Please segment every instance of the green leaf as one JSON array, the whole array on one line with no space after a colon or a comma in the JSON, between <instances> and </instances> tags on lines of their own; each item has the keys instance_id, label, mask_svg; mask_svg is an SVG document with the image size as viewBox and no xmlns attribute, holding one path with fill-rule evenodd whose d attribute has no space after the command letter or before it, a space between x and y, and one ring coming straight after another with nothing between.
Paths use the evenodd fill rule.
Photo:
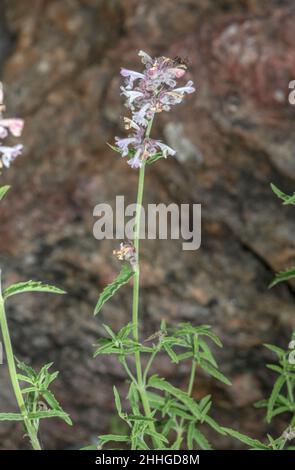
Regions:
<instances>
[{"instance_id":1,"label":"green leaf","mask_svg":"<svg viewBox=\"0 0 295 470\"><path fill-rule=\"evenodd\" d=\"M269 424L272 418L273 409L281 389L284 384L286 379L284 376L280 376L276 381L272 390L270 397L268 401L267 410L267 414L266 419Z\"/></svg>"},{"instance_id":2,"label":"green leaf","mask_svg":"<svg viewBox=\"0 0 295 470\"><path fill-rule=\"evenodd\" d=\"M149 435L149 436L159 440L164 443L167 444L169 444L168 439L167 441L166 437L159 433L155 431L153 431L149 429L148 428L145 432L145 434Z\"/></svg>"},{"instance_id":3,"label":"green leaf","mask_svg":"<svg viewBox=\"0 0 295 470\"><path fill-rule=\"evenodd\" d=\"M105 288L99 297L98 301L95 308L94 315L98 314L101 309L106 301L110 299L120 287L128 282L134 274L134 272L129 264L124 264L119 274L118 275L114 280L114 281L107 286Z\"/></svg>"},{"instance_id":4,"label":"green leaf","mask_svg":"<svg viewBox=\"0 0 295 470\"><path fill-rule=\"evenodd\" d=\"M225 435L225 431L224 431L222 426L221 426L211 417L205 414L202 418L202 422L204 422L206 423L213 429L218 433L222 435Z\"/></svg>"},{"instance_id":5,"label":"green leaf","mask_svg":"<svg viewBox=\"0 0 295 470\"><path fill-rule=\"evenodd\" d=\"M189 411L198 419L202 418L200 410L196 402L184 392L175 387L163 379L155 375L149 379L148 386L164 391L177 398L180 402L184 403Z\"/></svg>"},{"instance_id":6,"label":"green leaf","mask_svg":"<svg viewBox=\"0 0 295 470\"><path fill-rule=\"evenodd\" d=\"M94 450L96 451L98 450L98 446L94 445L89 445L87 446L86 446L80 449L82 451Z\"/></svg>"},{"instance_id":7,"label":"green leaf","mask_svg":"<svg viewBox=\"0 0 295 470\"><path fill-rule=\"evenodd\" d=\"M191 435L190 439L195 440L195 442L199 445L201 449L206 450L212 450L212 447L205 436L204 435L199 429L197 429L194 423L191 423L189 426L189 431L191 434Z\"/></svg>"},{"instance_id":8,"label":"green leaf","mask_svg":"<svg viewBox=\"0 0 295 470\"><path fill-rule=\"evenodd\" d=\"M280 189L273 184L271 182L271 188L274 193L281 199L284 201L284 204L295 204L295 192L294 194L290 196L281 191Z\"/></svg>"},{"instance_id":9,"label":"green leaf","mask_svg":"<svg viewBox=\"0 0 295 470\"><path fill-rule=\"evenodd\" d=\"M284 271L277 273L275 277L271 283L270 282L269 288L271 288L277 284L281 282L287 281L291 279L295 278L295 267L292 267Z\"/></svg>"},{"instance_id":10,"label":"green leaf","mask_svg":"<svg viewBox=\"0 0 295 470\"><path fill-rule=\"evenodd\" d=\"M276 353L279 358L280 359L284 357L285 353L285 351L281 348L277 346L271 344L265 343L264 342L264 347L265 347L271 351L275 353Z\"/></svg>"},{"instance_id":11,"label":"green leaf","mask_svg":"<svg viewBox=\"0 0 295 470\"><path fill-rule=\"evenodd\" d=\"M253 439L232 429L225 427L223 427L223 429L226 433L227 434L235 438L251 447L251 448L263 450L269 450L269 449L266 445L255 439Z\"/></svg>"},{"instance_id":12,"label":"green leaf","mask_svg":"<svg viewBox=\"0 0 295 470\"><path fill-rule=\"evenodd\" d=\"M115 402L119 417L122 413L122 409L121 400L117 389L114 385L113 388L113 389L115 400Z\"/></svg>"},{"instance_id":13,"label":"green leaf","mask_svg":"<svg viewBox=\"0 0 295 470\"><path fill-rule=\"evenodd\" d=\"M172 363L174 363L178 364L179 360L177 355L169 345L164 343L163 348L164 346L165 351L166 351L170 358Z\"/></svg>"},{"instance_id":14,"label":"green leaf","mask_svg":"<svg viewBox=\"0 0 295 470\"><path fill-rule=\"evenodd\" d=\"M103 435L99 436L99 440L101 444L104 444L108 442L129 442L130 440L129 436L120 435L110 434L105 434L107 435Z\"/></svg>"},{"instance_id":15,"label":"green leaf","mask_svg":"<svg viewBox=\"0 0 295 470\"><path fill-rule=\"evenodd\" d=\"M46 411L41 411L33 412L28 414L29 419L44 419L49 418L56 417L60 418L69 424L71 424L70 418L68 414L62 411L56 410L44 410Z\"/></svg>"},{"instance_id":16,"label":"green leaf","mask_svg":"<svg viewBox=\"0 0 295 470\"><path fill-rule=\"evenodd\" d=\"M39 281L35 281L29 280L31 281L17 283L10 286L4 290L3 295L4 300L13 295L21 293L34 291L61 294L65 294L66 292L58 288L51 285L45 284Z\"/></svg>"},{"instance_id":17,"label":"green leaf","mask_svg":"<svg viewBox=\"0 0 295 470\"><path fill-rule=\"evenodd\" d=\"M111 144L107 142L107 145L114 151L121 154L122 152L120 148L112 145L113 144Z\"/></svg>"},{"instance_id":18,"label":"green leaf","mask_svg":"<svg viewBox=\"0 0 295 470\"><path fill-rule=\"evenodd\" d=\"M45 399L48 404L52 409L53 410L63 413L64 415L63 419L64 419L67 424L72 425L72 423L71 419L68 414L64 412L61 406L53 394L50 390L42 390L41 393L42 397Z\"/></svg>"},{"instance_id":19,"label":"green leaf","mask_svg":"<svg viewBox=\"0 0 295 470\"><path fill-rule=\"evenodd\" d=\"M231 385L231 382L219 371L209 363L203 360L201 360L200 365L202 368L204 370L210 375L212 376L223 383L227 385Z\"/></svg>"},{"instance_id":20,"label":"green leaf","mask_svg":"<svg viewBox=\"0 0 295 470\"><path fill-rule=\"evenodd\" d=\"M154 420L154 418L144 417L146 416L140 415L126 415L125 418L127 420L132 421L153 422Z\"/></svg>"},{"instance_id":21,"label":"green leaf","mask_svg":"<svg viewBox=\"0 0 295 470\"><path fill-rule=\"evenodd\" d=\"M284 373L284 371L280 366L273 364L266 364L266 367L271 370L280 374Z\"/></svg>"},{"instance_id":22,"label":"green leaf","mask_svg":"<svg viewBox=\"0 0 295 470\"><path fill-rule=\"evenodd\" d=\"M7 185L5 186L0 187L0 200L2 200L2 199L8 191L10 188L11 187Z\"/></svg>"},{"instance_id":23,"label":"green leaf","mask_svg":"<svg viewBox=\"0 0 295 470\"><path fill-rule=\"evenodd\" d=\"M147 159L146 163L149 164L155 163L158 160L162 158L165 158L162 152L158 152L156 153Z\"/></svg>"},{"instance_id":24,"label":"green leaf","mask_svg":"<svg viewBox=\"0 0 295 470\"><path fill-rule=\"evenodd\" d=\"M21 414L17 413L0 413L0 421L21 421L23 420L23 416Z\"/></svg>"}]
</instances>

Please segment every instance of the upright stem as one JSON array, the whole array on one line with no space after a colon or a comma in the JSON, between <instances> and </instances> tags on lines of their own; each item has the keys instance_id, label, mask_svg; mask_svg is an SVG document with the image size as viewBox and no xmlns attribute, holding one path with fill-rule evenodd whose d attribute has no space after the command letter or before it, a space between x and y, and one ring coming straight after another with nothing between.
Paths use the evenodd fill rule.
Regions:
<instances>
[{"instance_id":1,"label":"upright stem","mask_svg":"<svg viewBox=\"0 0 295 470\"><path fill-rule=\"evenodd\" d=\"M145 169L145 162L143 162L139 172L136 212L134 236L134 244L136 255L136 261L133 288L132 318L133 334L134 339L137 343L139 339L139 320L138 316L139 310L139 298L140 276L139 247L140 249L141 211L144 187ZM135 351L135 362L136 366L137 382L142 404L146 417L152 418L150 406L145 387L145 383L143 377L141 362L141 356L139 351ZM153 121L153 117L149 122L146 132L145 137L149 137ZM161 449L161 442L155 438L153 440L156 448ZM155 431L155 427L153 422L151 422L150 427L152 431Z\"/></svg>"},{"instance_id":2,"label":"upright stem","mask_svg":"<svg viewBox=\"0 0 295 470\"><path fill-rule=\"evenodd\" d=\"M2 295L1 288L1 269L0 272L0 323L3 339L4 345L8 366L11 382L14 392L18 406L23 417L23 421L25 426L33 448L35 450L41 450L41 447L37 437L36 432L29 418L17 376L16 366L15 363L10 335L6 317L4 302Z\"/></svg>"},{"instance_id":3,"label":"upright stem","mask_svg":"<svg viewBox=\"0 0 295 470\"><path fill-rule=\"evenodd\" d=\"M193 384L194 386L196 372L197 362L193 359L192 361L190 377L189 383L187 391L188 395L191 396L193 389Z\"/></svg>"},{"instance_id":4,"label":"upright stem","mask_svg":"<svg viewBox=\"0 0 295 470\"><path fill-rule=\"evenodd\" d=\"M187 391L188 396L191 396L192 393L195 380L197 364L196 360L194 358L192 359L191 368L190 377L188 386ZM179 440L180 446L181 444L182 436L184 431L183 427L184 423L184 418L181 418L180 422L178 427L177 438Z\"/></svg>"}]
</instances>

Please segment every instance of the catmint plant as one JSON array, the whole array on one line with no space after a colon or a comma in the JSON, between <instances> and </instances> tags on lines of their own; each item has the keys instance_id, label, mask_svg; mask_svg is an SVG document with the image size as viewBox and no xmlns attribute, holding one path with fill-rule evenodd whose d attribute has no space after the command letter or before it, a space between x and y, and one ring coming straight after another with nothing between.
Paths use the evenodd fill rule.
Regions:
<instances>
[{"instance_id":1,"label":"catmint plant","mask_svg":"<svg viewBox=\"0 0 295 470\"><path fill-rule=\"evenodd\" d=\"M2 272L0 268L0 324L4 347L11 383L19 410L18 412L12 412L0 413L0 421L21 421L24 426L26 435L27 435L34 450L41 450L41 446L38 435L40 420L45 418L58 417L71 424L70 416L62 410L60 405L52 393L49 389L50 384L56 379L58 372L49 373L52 363L44 365L39 371L35 371L32 367L16 359L14 355L6 313L6 303L11 296L22 293L32 291L44 292L60 294L66 293L60 289L50 285L37 281L20 282L3 288L2 283ZM14 137L21 137L23 126L23 120L14 118L7 119L2 116L5 110L3 102L3 87L1 82L0 84L0 168L9 168L11 164L22 152L23 147L22 144L10 145L3 144L3 142L10 134ZM0 201L10 188L6 185L0 187Z\"/></svg>"},{"instance_id":2,"label":"catmint plant","mask_svg":"<svg viewBox=\"0 0 295 470\"><path fill-rule=\"evenodd\" d=\"M276 355L277 359L277 363L266 364L266 367L271 371L277 375L269 398L259 401L254 405L258 408L266 408L266 421L269 423L278 416L283 415L289 417L289 424L282 434L277 439L268 434L267 436L268 442L264 443L229 428L223 428L228 434L254 449L259 450L295 450L295 445L291 445L291 441L295 441L295 330L293 332L288 348L282 348L272 344L264 344L266 348ZM273 287L279 283L285 281L295 278L295 266L276 274L269 287ZM272 191L283 201L283 205L295 205L295 193L288 195L283 192L275 185L271 184Z\"/></svg>"},{"instance_id":3,"label":"catmint plant","mask_svg":"<svg viewBox=\"0 0 295 470\"><path fill-rule=\"evenodd\" d=\"M151 135L156 116L160 113L170 111L173 106L182 102L186 95L193 93L195 89L191 80L179 87L178 81L184 78L188 66L179 58L172 59L165 57L152 58L146 53L140 50L139 55L143 64L143 70L139 72L122 68L121 75L124 81L121 90L129 116L124 118L125 128L129 133L124 137L115 137L115 145L110 146L123 157L134 171L139 171L134 234L134 241L124 241L114 253L123 264L120 272L113 282L104 289L99 298L94 313L98 314L106 301L113 296L120 287L133 279L132 313L130 322L119 331L113 331L109 326L104 325L107 336L98 340L95 355L115 354L125 371L129 386L127 400L129 404L125 411L118 391L114 386L114 398L119 417L125 422L126 430L125 435L111 434L99 436L98 447L112 446L115 442L133 450L197 448L212 449L203 431L208 425L220 434L227 434L222 428L209 414L212 402L210 394L197 401L192 397L197 369L201 369L223 383L230 384L228 380L219 370L210 346L210 341L219 347L223 345L208 325L195 326L185 323L169 327L163 320L157 332L148 338L142 339L139 336L140 244L141 209L143 198L145 173L147 166L160 159L175 155L175 151L160 140L154 139ZM186 391L182 390L158 375L149 375L159 353L166 353L175 365L185 361L190 362L191 370Z\"/></svg>"}]
</instances>

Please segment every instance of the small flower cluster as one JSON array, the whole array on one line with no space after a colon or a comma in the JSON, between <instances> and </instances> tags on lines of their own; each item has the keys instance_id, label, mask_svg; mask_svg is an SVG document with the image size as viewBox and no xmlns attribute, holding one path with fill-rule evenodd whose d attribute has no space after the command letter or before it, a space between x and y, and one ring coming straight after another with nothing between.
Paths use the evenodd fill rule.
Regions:
<instances>
[{"instance_id":1,"label":"small flower cluster","mask_svg":"<svg viewBox=\"0 0 295 470\"><path fill-rule=\"evenodd\" d=\"M127 261L131 266L134 269L136 265L136 252L135 248L133 244L130 240L126 240L120 244L120 249L118 250L114 250L113 253L119 260L123 261Z\"/></svg>"},{"instance_id":2,"label":"small flower cluster","mask_svg":"<svg viewBox=\"0 0 295 470\"><path fill-rule=\"evenodd\" d=\"M12 146L8 146L2 145L2 141L8 136L9 132L14 136L17 137L21 136L22 131L24 122L20 119L15 118L7 119L3 118L3 112L5 111L5 107L3 103L3 86L0 81L0 169L3 165L9 169L11 163L22 153L23 146L20 144Z\"/></svg>"},{"instance_id":3,"label":"small flower cluster","mask_svg":"<svg viewBox=\"0 0 295 470\"><path fill-rule=\"evenodd\" d=\"M170 59L165 57L160 57L153 59L143 51L139 51L139 55L145 67L144 71L141 73L123 68L121 70L121 74L125 79L125 86L121 86L121 93L126 99L126 107L131 110L132 114L131 119L125 117L125 128L131 132L127 138L115 138L117 148L123 157L129 156L128 164L133 168L137 168L141 167L143 162L158 153L165 157L176 154L174 150L160 141L152 139L149 135L150 127L149 125L153 119L155 114L164 111L169 111L173 105L181 103L185 95L195 91L192 81L188 81L186 85L182 87L176 88L177 83L177 79L183 77L186 71L186 66L184 62L178 58L174 59Z\"/></svg>"}]
</instances>

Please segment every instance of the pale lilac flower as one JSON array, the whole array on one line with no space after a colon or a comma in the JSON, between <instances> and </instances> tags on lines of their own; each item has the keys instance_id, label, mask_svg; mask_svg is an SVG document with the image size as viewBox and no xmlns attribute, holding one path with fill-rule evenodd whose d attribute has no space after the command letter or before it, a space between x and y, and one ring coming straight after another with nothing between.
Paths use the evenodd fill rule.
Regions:
<instances>
[{"instance_id":1,"label":"pale lilac flower","mask_svg":"<svg viewBox=\"0 0 295 470\"><path fill-rule=\"evenodd\" d=\"M144 75L141 73L127 69L123 68L121 68L121 75L126 78L126 87L128 88L132 88L134 81L141 78L144 78Z\"/></svg>"},{"instance_id":2,"label":"pale lilac flower","mask_svg":"<svg viewBox=\"0 0 295 470\"><path fill-rule=\"evenodd\" d=\"M18 137L20 137L22 132L24 123L23 120L19 119L0 119L0 134L2 139L2 129L9 129L13 136Z\"/></svg>"},{"instance_id":3,"label":"pale lilac flower","mask_svg":"<svg viewBox=\"0 0 295 470\"><path fill-rule=\"evenodd\" d=\"M163 143L160 141L156 141L156 145L162 150L163 154L163 155L166 159L168 155L174 156L176 152L176 151L167 145Z\"/></svg>"},{"instance_id":4,"label":"pale lilac flower","mask_svg":"<svg viewBox=\"0 0 295 470\"><path fill-rule=\"evenodd\" d=\"M24 124L23 120L15 118L5 119L2 114L5 110L5 107L3 103L3 86L0 81L0 139L3 141L8 135L9 131L13 136L17 137L21 136ZM8 168L9 168L11 164L22 152L23 146L20 144L14 146L10 146L4 145L0 141L0 169L3 165Z\"/></svg>"},{"instance_id":5,"label":"pale lilac flower","mask_svg":"<svg viewBox=\"0 0 295 470\"><path fill-rule=\"evenodd\" d=\"M122 156L123 157L127 156L129 152L129 147L132 143L135 144L136 142L136 138L134 137L130 138L126 138L120 139L119 137L115 137L116 144L119 149L121 150Z\"/></svg>"},{"instance_id":6,"label":"pale lilac flower","mask_svg":"<svg viewBox=\"0 0 295 470\"><path fill-rule=\"evenodd\" d=\"M138 148L134 156L128 160L128 164L132 167L130 168L139 168L142 166L142 162L141 157L140 159L142 153L142 149L140 148Z\"/></svg>"},{"instance_id":7,"label":"pale lilac flower","mask_svg":"<svg viewBox=\"0 0 295 470\"><path fill-rule=\"evenodd\" d=\"M149 108L150 110L151 105L150 103L146 103L139 111L133 113L133 120L138 124L142 126L146 127L148 123L148 119L146 118Z\"/></svg>"},{"instance_id":8,"label":"pale lilac flower","mask_svg":"<svg viewBox=\"0 0 295 470\"><path fill-rule=\"evenodd\" d=\"M127 99L126 106L132 108L130 109L134 109L133 104L134 100L138 99L143 97L143 93L140 91L135 91L127 89L128 88L121 87L122 95L125 95Z\"/></svg>"},{"instance_id":9,"label":"pale lilac flower","mask_svg":"<svg viewBox=\"0 0 295 470\"><path fill-rule=\"evenodd\" d=\"M186 65L180 60L163 57L152 58L143 51L139 51L139 55L144 66L144 70L140 72L122 68L121 73L125 80L125 86L121 86L121 93L126 99L125 106L131 110L132 114L131 119L125 117L125 128L133 131L125 138L115 138L117 147L123 157L129 157L128 164L133 168L140 168L144 162L157 153L161 153L163 157L176 154L173 149L160 141L152 139L147 134L148 125L155 114L164 111L169 111L173 105L180 103L184 98L186 94L194 93L195 89L192 81L188 81L185 86L176 88L178 79L182 78L186 72Z\"/></svg>"},{"instance_id":10,"label":"pale lilac flower","mask_svg":"<svg viewBox=\"0 0 295 470\"><path fill-rule=\"evenodd\" d=\"M0 144L0 154L2 154L2 160L3 164L5 167L9 168L12 162L20 155L21 155L23 148L23 144L19 144L12 147L2 146Z\"/></svg>"}]
</instances>

